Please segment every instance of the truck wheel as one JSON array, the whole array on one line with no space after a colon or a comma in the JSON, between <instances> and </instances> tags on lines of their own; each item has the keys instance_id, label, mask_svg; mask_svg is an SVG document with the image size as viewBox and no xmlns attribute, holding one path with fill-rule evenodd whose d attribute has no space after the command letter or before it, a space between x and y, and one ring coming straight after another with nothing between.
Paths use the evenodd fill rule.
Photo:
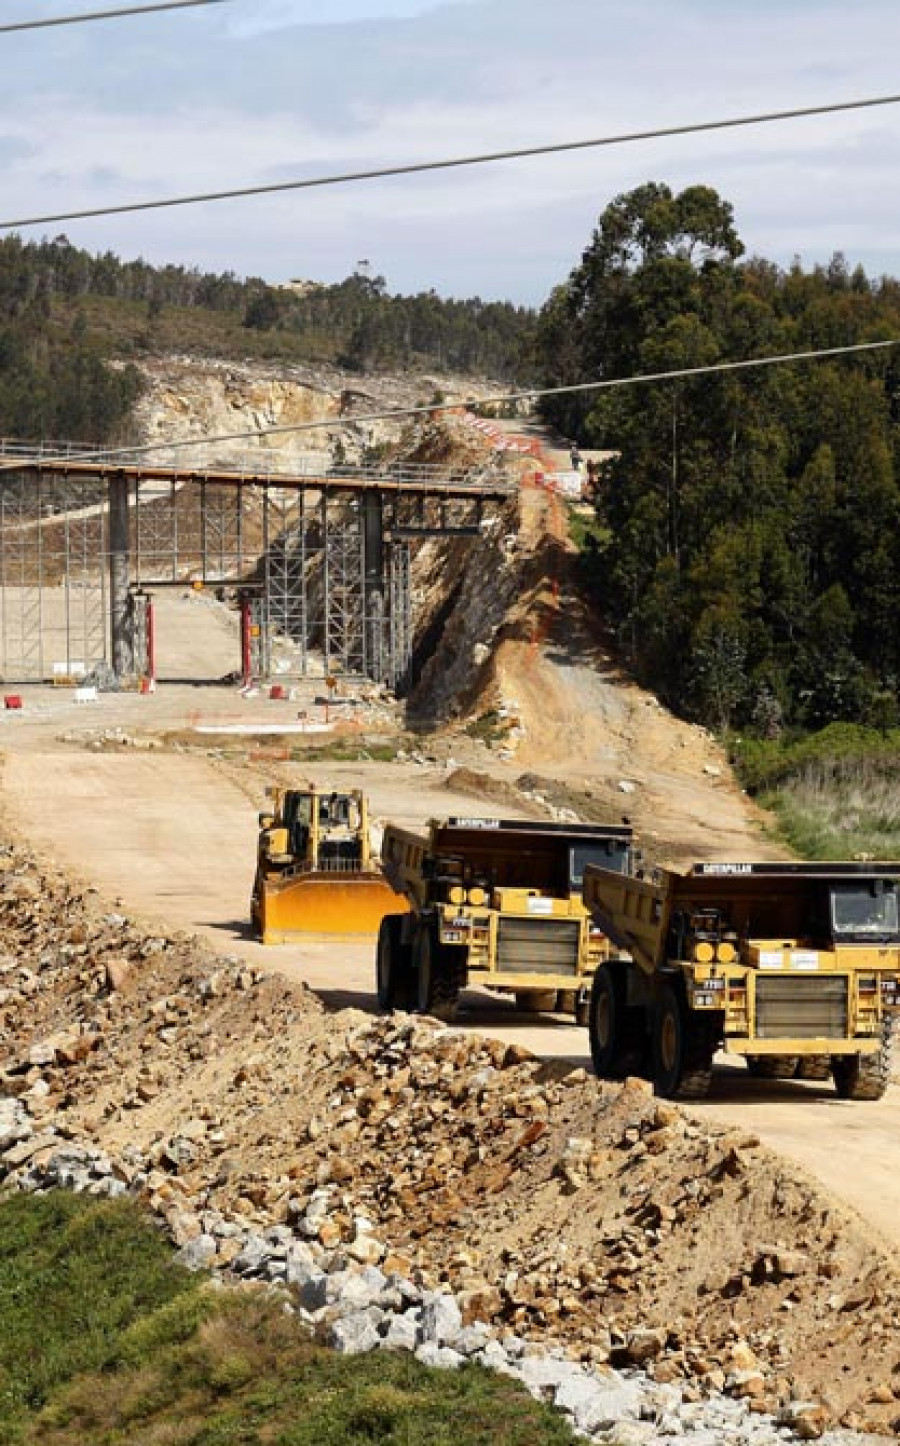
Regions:
<instances>
[{"instance_id":1,"label":"truck wheel","mask_svg":"<svg viewBox=\"0 0 900 1446\"><path fill-rule=\"evenodd\" d=\"M712 1060L715 1047L714 1031L708 1022L691 1019L681 997L671 985L665 984L660 992L655 1013L653 1036L654 1082L656 1093L665 1097L688 1099L704 1098L708 1094L712 1072Z\"/></svg>"},{"instance_id":2,"label":"truck wheel","mask_svg":"<svg viewBox=\"0 0 900 1446\"><path fill-rule=\"evenodd\" d=\"M881 1099L884 1094L890 1078L893 1037L892 1022L886 1020L883 1025L881 1048L875 1054L836 1056L832 1059L832 1072L836 1093L842 1099L865 1101Z\"/></svg>"},{"instance_id":3,"label":"truck wheel","mask_svg":"<svg viewBox=\"0 0 900 1446\"><path fill-rule=\"evenodd\" d=\"M404 958L405 951L401 944L401 922L399 916L385 916L380 923L376 952L376 990L378 1006L383 1010L391 1011L397 1008L407 1008L409 1001L409 971Z\"/></svg>"},{"instance_id":4,"label":"truck wheel","mask_svg":"<svg viewBox=\"0 0 900 1446\"><path fill-rule=\"evenodd\" d=\"M433 929L424 927L419 930L415 945L416 989L416 1006L419 1013L426 1014L449 1023L455 1016L459 992L459 984L451 961L447 956L449 951L442 949Z\"/></svg>"},{"instance_id":5,"label":"truck wheel","mask_svg":"<svg viewBox=\"0 0 900 1446\"><path fill-rule=\"evenodd\" d=\"M797 1056L762 1056L748 1055L747 1060L747 1068L753 1077L765 1079L793 1079L797 1074L800 1061Z\"/></svg>"},{"instance_id":6,"label":"truck wheel","mask_svg":"<svg viewBox=\"0 0 900 1446\"><path fill-rule=\"evenodd\" d=\"M623 1079L628 1075L642 1073L644 1046L643 1011L626 1005L625 979L621 971L602 964L594 972L587 1010L587 1022L591 1054L595 1071L600 1078Z\"/></svg>"}]
</instances>

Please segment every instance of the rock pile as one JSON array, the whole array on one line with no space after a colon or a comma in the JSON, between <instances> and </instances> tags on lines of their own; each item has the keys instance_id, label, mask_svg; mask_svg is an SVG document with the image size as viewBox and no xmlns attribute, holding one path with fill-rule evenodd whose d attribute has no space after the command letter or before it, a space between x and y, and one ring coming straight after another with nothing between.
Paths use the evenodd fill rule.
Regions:
<instances>
[{"instance_id":1,"label":"rock pile","mask_svg":"<svg viewBox=\"0 0 900 1446\"><path fill-rule=\"evenodd\" d=\"M55 1183L103 1194L129 1193L155 1212L188 1263L291 1288L297 1309L342 1348L415 1342L416 1351L448 1351L524 1370L523 1361L556 1359L560 1378L539 1389L553 1394L641 1386L633 1440L654 1439L660 1411L692 1430L760 1432L782 1419L812 1434L827 1422L886 1429L900 1420L900 1286L891 1266L840 1207L746 1133L710 1128L652 1096L641 1081L606 1087L582 1071L563 1073L510 1046L402 1015L381 1020L350 1009L330 1016L309 992L212 954L190 938L148 934L14 849L0 853L0 915L6 952L0 959L0 1170L8 1188L43 1189ZM430 1307L459 1319L460 1338L431 1325Z\"/></svg>"},{"instance_id":2,"label":"rock pile","mask_svg":"<svg viewBox=\"0 0 900 1446\"><path fill-rule=\"evenodd\" d=\"M341 1353L355 1354L382 1349L411 1351L423 1365L452 1370L471 1362L519 1379L535 1397L548 1401L568 1415L578 1435L620 1446L648 1446L677 1437L691 1443L732 1443L736 1446L771 1446L794 1437L837 1443L849 1441L848 1432L826 1433L827 1414L819 1404L793 1400L774 1419L754 1412L752 1401L718 1394L698 1403L676 1385L656 1382L640 1371L583 1365L558 1348L541 1347L508 1331L500 1332L484 1321L467 1319L469 1306L451 1293L429 1289L420 1273L405 1274L406 1264L375 1237L371 1220L357 1216L349 1245L328 1250L319 1239L329 1206L319 1191L293 1228L278 1224L259 1233L212 1210L201 1213L199 1234L190 1234L176 1256L189 1269L217 1268L227 1259L226 1278L283 1291L287 1305L308 1328ZM48 1134L37 1131L20 1100L0 1101L0 1168L9 1186L35 1193L56 1188L110 1198L130 1193L141 1197L147 1181L127 1165L113 1162L97 1148L71 1145L53 1149L41 1165L33 1162L48 1147ZM639 1333L649 1344L654 1332Z\"/></svg>"}]
</instances>

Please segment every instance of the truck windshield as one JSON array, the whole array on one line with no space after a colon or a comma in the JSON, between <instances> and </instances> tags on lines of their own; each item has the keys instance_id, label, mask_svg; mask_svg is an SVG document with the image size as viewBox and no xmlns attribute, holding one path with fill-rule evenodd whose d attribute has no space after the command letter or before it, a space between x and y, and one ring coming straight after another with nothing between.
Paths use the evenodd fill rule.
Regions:
<instances>
[{"instance_id":1,"label":"truck windshield","mask_svg":"<svg viewBox=\"0 0 900 1446\"><path fill-rule=\"evenodd\" d=\"M900 921L898 917L898 899L897 884L889 880L836 885L831 889L833 929L836 937L865 939L877 936L895 939L900 935Z\"/></svg>"},{"instance_id":2,"label":"truck windshield","mask_svg":"<svg viewBox=\"0 0 900 1446\"><path fill-rule=\"evenodd\" d=\"M572 846L570 850L570 890L577 893L582 887L585 866L589 863L608 870L619 872L627 872L629 853L629 846L627 841L612 839L607 842Z\"/></svg>"}]
</instances>

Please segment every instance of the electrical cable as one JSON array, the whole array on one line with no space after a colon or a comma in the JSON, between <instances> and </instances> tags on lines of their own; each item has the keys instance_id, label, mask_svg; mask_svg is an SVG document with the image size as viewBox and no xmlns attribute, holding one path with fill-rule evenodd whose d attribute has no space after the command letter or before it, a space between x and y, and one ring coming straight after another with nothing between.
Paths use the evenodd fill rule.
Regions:
<instances>
[{"instance_id":1,"label":"electrical cable","mask_svg":"<svg viewBox=\"0 0 900 1446\"><path fill-rule=\"evenodd\" d=\"M0 231L52 223L101 217L332 186L341 184L432 172L624 144L783 121L793 119L888 106L900 103L900 95L889 95L787 110L783 110L581 140L514 149L273 183L106 206L0 221Z\"/></svg>"},{"instance_id":2,"label":"electrical cable","mask_svg":"<svg viewBox=\"0 0 900 1446\"><path fill-rule=\"evenodd\" d=\"M0 35L89 22L122 18L231 2L228 0L160 0L160 3L155 3L122 7L111 10L95 11L69 16L52 17L33 21L25 21L0 24Z\"/></svg>"},{"instance_id":3,"label":"electrical cable","mask_svg":"<svg viewBox=\"0 0 900 1446\"><path fill-rule=\"evenodd\" d=\"M339 417L194 438L81 453L50 455L0 464L0 473L20 471L34 463L84 462L131 458L161 451L171 451L324 429L339 429L375 421L396 420L435 414L460 407L512 404L544 397L603 391L798 362L883 350L900 345L898 338L711 364L693 368L681 368L626 377L540 388L463 400L450 406L445 403L359 414L348 418Z\"/></svg>"}]
</instances>

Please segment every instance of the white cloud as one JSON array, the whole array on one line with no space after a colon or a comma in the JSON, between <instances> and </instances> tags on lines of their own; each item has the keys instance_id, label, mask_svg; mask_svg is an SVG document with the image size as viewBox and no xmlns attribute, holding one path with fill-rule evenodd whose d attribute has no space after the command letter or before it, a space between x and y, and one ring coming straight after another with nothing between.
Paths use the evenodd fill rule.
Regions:
<instances>
[{"instance_id":1,"label":"white cloud","mask_svg":"<svg viewBox=\"0 0 900 1446\"><path fill-rule=\"evenodd\" d=\"M900 9L885 0L861 0L850 10L832 0L763 0L751 9L741 0L633 0L627 9L612 0L501 0L338 0L325 11L321 0L236 0L235 4L117 25L75 27L16 51L0 100L0 153L5 167L4 212L10 217L605 135L895 91L894 56L900 46ZM600 210L613 196L653 177L675 186L706 181L732 201L747 249L787 265L795 252L811 263L841 249L873 270L900 273L900 221L892 204L900 111L897 107L571 153L552 157L44 228L67 231L75 243L282 279L298 274L338 280L365 254L396 290L426 288L539 302L579 259ZM239 33L242 12L253 17L254 32Z\"/></svg>"},{"instance_id":2,"label":"white cloud","mask_svg":"<svg viewBox=\"0 0 900 1446\"><path fill-rule=\"evenodd\" d=\"M401 20L415 18L440 8L448 0L330 0L325 11L321 0L264 0L254 6L251 14L229 14L229 32L235 36L244 37L276 30L288 29L299 25L323 27L342 26L367 21ZM452 0L454 4L479 2L477 0Z\"/></svg>"}]
</instances>

